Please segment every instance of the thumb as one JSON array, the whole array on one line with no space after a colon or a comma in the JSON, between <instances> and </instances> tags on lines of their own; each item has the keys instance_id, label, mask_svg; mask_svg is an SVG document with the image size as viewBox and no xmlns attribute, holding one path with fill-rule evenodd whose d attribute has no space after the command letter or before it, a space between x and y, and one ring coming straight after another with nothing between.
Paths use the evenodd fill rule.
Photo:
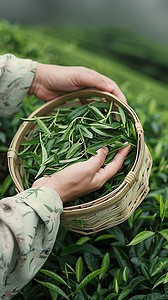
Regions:
<instances>
[{"instance_id":1,"label":"thumb","mask_svg":"<svg viewBox=\"0 0 168 300\"><path fill-rule=\"evenodd\" d=\"M108 153L108 149L107 147L103 147L96 151L97 153L98 154L93 156L88 160L86 161L86 165L88 165L89 169L92 169L94 173L98 171L103 164L105 160Z\"/></svg>"}]
</instances>

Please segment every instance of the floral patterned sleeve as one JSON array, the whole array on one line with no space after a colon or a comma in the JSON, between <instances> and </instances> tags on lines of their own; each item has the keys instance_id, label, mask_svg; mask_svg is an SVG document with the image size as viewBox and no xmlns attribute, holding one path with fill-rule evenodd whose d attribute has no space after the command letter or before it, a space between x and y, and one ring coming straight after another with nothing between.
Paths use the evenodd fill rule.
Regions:
<instances>
[{"instance_id":1,"label":"floral patterned sleeve","mask_svg":"<svg viewBox=\"0 0 168 300\"><path fill-rule=\"evenodd\" d=\"M31 279L40 269L49 255L55 242L56 237L60 221L60 217L63 207L62 202L58 194L52 189L45 187L35 187L27 190L14 196L0 200L0 299L4 300L12 298L22 287L28 283ZM22 100L28 91L34 76L36 64L30 60L19 59L12 55L0 56L0 114L4 116L10 116L18 110Z\"/></svg>"},{"instance_id":2,"label":"floral patterned sleeve","mask_svg":"<svg viewBox=\"0 0 168 300\"><path fill-rule=\"evenodd\" d=\"M59 225L60 217L62 210L62 202L56 192L46 187L41 187L37 188L31 188L13 197L5 198L0 201L0 299L8 299L16 294L40 269L49 255L51 251L55 241Z\"/></svg>"},{"instance_id":3,"label":"floral patterned sleeve","mask_svg":"<svg viewBox=\"0 0 168 300\"><path fill-rule=\"evenodd\" d=\"M0 116L4 117L7 116L11 116L19 110L21 104L24 97L27 93L31 85L35 72L37 63L31 60L27 59L22 59L18 58L11 54L7 54L0 56Z\"/></svg>"}]
</instances>

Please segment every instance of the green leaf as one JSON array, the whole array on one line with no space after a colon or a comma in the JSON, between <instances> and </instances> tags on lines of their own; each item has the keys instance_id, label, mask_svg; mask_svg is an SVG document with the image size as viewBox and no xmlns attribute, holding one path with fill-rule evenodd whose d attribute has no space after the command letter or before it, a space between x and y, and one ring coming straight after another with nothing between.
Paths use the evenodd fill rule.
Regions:
<instances>
[{"instance_id":1,"label":"green leaf","mask_svg":"<svg viewBox=\"0 0 168 300\"><path fill-rule=\"evenodd\" d=\"M83 262L81 257L79 257L77 261L75 266L76 276L77 282L80 282L81 277L83 269Z\"/></svg>"},{"instance_id":2,"label":"green leaf","mask_svg":"<svg viewBox=\"0 0 168 300\"><path fill-rule=\"evenodd\" d=\"M7 176L0 187L0 195L3 196L7 191L12 183L12 179L10 175L7 175Z\"/></svg>"},{"instance_id":3,"label":"green leaf","mask_svg":"<svg viewBox=\"0 0 168 300\"><path fill-rule=\"evenodd\" d=\"M156 264L151 275L152 276L153 276L159 273L165 268L168 266L168 258L164 258Z\"/></svg>"},{"instance_id":4,"label":"green leaf","mask_svg":"<svg viewBox=\"0 0 168 300\"><path fill-rule=\"evenodd\" d=\"M95 255L102 256L101 251L97 248L89 244L76 245L75 243L75 245L71 245L66 247L61 251L60 256L63 256L72 254L77 253L82 253L80 252L84 253L85 251L88 252L93 253Z\"/></svg>"},{"instance_id":5,"label":"green leaf","mask_svg":"<svg viewBox=\"0 0 168 300\"><path fill-rule=\"evenodd\" d=\"M81 238L76 242L76 245L81 245L89 241L91 239L89 237L85 237L85 236Z\"/></svg>"},{"instance_id":6,"label":"green leaf","mask_svg":"<svg viewBox=\"0 0 168 300\"><path fill-rule=\"evenodd\" d=\"M55 285L51 283L41 281L35 280L38 282L42 285L55 292L56 292L66 299L70 299L69 298L64 292L65 291L63 291L58 287Z\"/></svg>"},{"instance_id":7,"label":"green leaf","mask_svg":"<svg viewBox=\"0 0 168 300\"><path fill-rule=\"evenodd\" d=\"M144 231L140 233L126 246L130 246L135 245L152 236L156 234L155 233L151 231Z\"/></svg>"},{"instance_id":8,"label":"green leaf","mask_svg":"<svg viewBox=\"0 0 168 300\"><path fill-rule=\"evenodd\" d=\"M158 256L156 256L151 262L149 266L149 271L150 277L153 272L154 268L157 263L158 259Z\"/></svg>"},{"instance_id":9,"label":"green leaf","mask_svg":"<svg viewBox=\"0 0 168 300\"><path fill-rule=\"evenodd\" d=\"M156 288L157 286L164 283L166 279L166 274L165 274L161 276L155 283L152 289Z\"/></svg>"},{"instance_id":10,"label":"green leaf","mask_svg":"<svg viewBox=\"0 0 168 300\"><path fill-rule=\"evenodd\" d=\"M168 273L167 271L166 276L164 283L165 285L168 281Z\"/></svg>"},{"instance_id":11,"label":"green leaf","mask_svg":"<svg viewBox=\"0 0 168 300\"><path fill-rule=\"evenodd\" d=\"M47 152L41 137L41 133L40 136L40 141L42 153L42 159L41 157L42 164L47 160L48 156Z\"/></svg>"},{"instance_id":12,"label":"green leaf","mask_svg":"<svg viewBox=\"0 0 168 300\"><path fill-rule=\"evenodd\" d=\"M161 235L157 235L159 236L156 236L155 242L150 252L149 258L151 262L152 261L154 260L154 259L158 254L161 250L163 246L164 239Z\"/></svg>"},{"instance_id":13,"label":"green leaf","mask_svg":"<svg viewBox=\"0 0 168 300\"><path fill-rule=\"evenodd\" d=\"M83 116L88 110L89 109L87 105L83 105L78 107L77 108L70 112L70 114L66 117L65 122L68 123L72 121L78 117Z\"/></svg>"},{"instance_id":14,"label":"green leaf","mask_svg":"<svg viewBox=\"0 0 168 300\"><path fill-rule=\"evenodd\" d=\"M99 280L102 279L102 278L106 272L107 269L110 263L110 259L108 251L104 256L102 261L101 268L101 269L105 269L99 274Z\"/></svg>"},{"instance_id":15,"label":"green leaf","mask_svg":"<svg viewBox=\"0 0 168 300\"><path fill-rule=\"evenodd\" d=\"M159 235L160 233L168 242L168 229L164 229L164 230L159 231Z\"/></svg>"},{"instance_id":16,"label":"green leaf","mask_svg":"<svg viewBox=\"0 0 168 300\"><path fill-rule=\"evenodd\" d=\"M104 130L105 131L101 130L100 130L93 126L91 126L91 129L99 135L104 136L108 136L108 137L112 135L112 134L107 132Z\"/></svg>"},{"instance_id":17,"label":"green leaf","mask_svg":"<svg viewBox=\"0 0 168 300\"><path fill-rule=\"evenodd\" d=\"M92 253L86 252L85 251L84 256L85 260L88 267L91 271L93 271L97 269L98 269L99 265L98 267L97 259Z\"/></svg>"},{"instance_id":18,"label":"green leaf","mask_svg":"<svg viewBox=\"0 0 168 300\"><path fill-rule=\"evenodd\" d=\"M164 207L163 198L161 194L159 198L160 206L160 217L162 222L163 222L165 215Z\"/></svg>"},{"instance_id":19,"label":"green leaf","mask_svg":"<svg viewBox=\"0 0 168 300\"><path fill-rule=\"evenodd\" d=\"M98 270L92 272L84 278L80 284L78 286L75 292L76 293L87 284L97 276L103 271L102 269L98 269Z\"/></svg>"},{"instance_id":20,"label":"green leaf","mask_svg":"<svg viewBox=\"0 0 168 300\"><path fill-rule=\"evenodd\" d=\"M92 155L97 155L97 152L93 149L89 149L88 147L87 152L88 153Z\"/></svg>"},{"instance_id":21,"label":"green leaf","mask_svg":"<svg viewBox=\"0 0 168 300\"><path fill-rule=\"evenodd\" d=\"M69 287L70 286L66 283L64 279L61 278L63 277L61 277L57 274L53 272L48 270L40 269L40 272L50 277L63 284Z\"/></svg>"},{"instance_id":22,"label":"green leaf","mask_svg":"<svg viewBox=\"0 0 168 300\"><path fill-rule=\"evenodd\" d=\"M21 145L25 146L28 145L37 145L40 141L38 136L37 138L31 139L27 141L21 143Z\"/></svg>"},{"instance_id":23,"label":"green leaf","mask_svg":"<svg viewBox=\"0 0 168 300\"><path fill-rule=\"evenodd\" d=\"M93 241L97 242L103 240L114 238L115 238L115 235L108 234L104 234L102 235L101 235L94 239L96 240Z\"/></svg>"},{"instance_id":24,"label":"green leaf","mask_svg":"<svg viewBox=\"0 0 168 300\"><path fill-rule=\"evenodd\" d=\"M42 120L35 116L34 117L35 119L41 129L45 134L50 135L51 135L51 133L47 127Z\"/></svg>"},{"instance_id":25,"label":"green leaf","mask_svg":"<svg viewBox=\"0 0 168 300\"><path fill-rule=\"evenodd\" d=\"M149 276L148 269L147 265L143 263L141 263L140 267L141 265L141 270L143 274L148 281L151 281L151 277Z\"/></svg>"},{"instance_id":26,"label":"green leaf","mask_svg":"<svg viewBox=\"0 0 168 300\"><path fill-rule=\"evenodd\" d=\"M131 281L129 285L125 287L119 296L118 299L119 300L125 299L133 290L138 284L146 280L146 278L141 276L140 276L136 278Z\"/></svg>"},{"instance_id":27,"label":"green leaf","mask_svg":"<svg viewBox=\"0 0 168 300\"><path fill-rule=\"evenodd\" d=\"M89 107L92 112L96 115L98 119L104 119L104 116L101 112L97 107L93 106L90 105Z\"/></svg>"},{"instance_id":28,"label":"green leaf","mask_svg":"<svg viewBox=\"0 0 168 300\"><path fill-rule=\"evenodd\" d=\"M123 271L123 280L126 284L128 280L127 270L127 267L126 265Z\"/></svg>"},{"instance_id":29,"label":"green leaf","mask_svg":"<svg viewBox=\"0 0 168 300\"><path fill-rule=\"evenodd\" d=\"M83 136L87 137L91 139L93 138L93 133L89 131L86 127L82 126L81 128Z\"/></svg>"},{"instance_id":30,"label":"green leaf","mask_svg":"<svg viewBox=\"0 0 168 300\"><path fill-rule=\"evenodd\" d=\"M64 141L69 140L69 136L72 129L72 125L71 123L63 133L58 141L61 142L59 141L63 141L66 142Z\"/></svg>"},{"instance_id":31,"label":"green leaf","mask_svg":"<svg viewBox=\"0 0 168 300\"><path fill-rule=\"evenodd\" d=\"M137 136L134 124L131 122L131 127L134 139L136 140L137 138Z\"/></svg>"},{"instance_id":32,"label":"green leaf","mask_svg":"<svg viewBox=\"0 0 168 300\"><path fill-rule=\"evenodd\" d=\"M81 150L81 143L74 143L69 150L66 156L67 159L71 158L80 148Z\"/></svg>"},{"instance_id":33,"label":"green leaf","mask_svg":"<svg viewBox=\"0 0 168 300\"><path fill-rule=\"evenodd\" d=\"M117 296L119 296L115 293L111 293L105 298L103 299L106 300L110 300L116 297Z\"/></svg>"},{"instance_id":34,"label":"green leaf","mask_svg":"<svg viewBox=\"0 0 168 300\"><path fill-rule=\"evenodd\" d=\"M45 165L41 165L41 166L38 172L35 177L35 179L41 175L45 168Z\"/></svg>"},{"instance_id":35,"label":"green leaf","mask_svg":"<svg viewBox=\"0 0 168 300\"><path fill-rule=\"evenodd\" d=\"M114 289L117 294L118 294L119 290L119 284L117 278L114 278Z\"/></svg>"},{"instance_id":36,"label":"green leaf","mask_svg":"<svg viewBox=\"0 0 168 300\"><path fill-rule=\"evenodd\" d=\"M119 106L118 105L119 113L120 113L123 125L125 126L126 122L126 117L123 109Z\"/></svg>"},{"instance_id":37,"label":"green leaf","mask_svg":"<svg viewBox=\"0 0 168 300\"><path fill-rule=\"evenodd\" d=\"M101 123L91 123L91 127L92 126L98 129L104 129L102 130L111 129L113 128L112 125ZM120 126L120 123L117 123L118 127Z\"/></svg>"},{"instance_id":38,"label":"green leaf","mask_svg":"<svg viewBox=\"0 0 168 300\"><path fill-rule=\"evenodd\" d=\"M130 261L126 253L126 251L124 251L120 248L114 247L113 248L114 253L119 265L123 271L126 265L127 267L128 274L132 273L132 269Z\"/></svg>"},{"instance_id":39,"label":"green leaf","mask_svg":"<svg viewBox=\"0 0 168 300\"><path fill-rule=\"evenodd\" d=\"M0 142L5 143L6 141L6 135L4 134L5 133L0 131Z\"/></svg>"},{"instance_id":40,"label":"green leaf","mask_svg":"<svg viewBox=\"0 0 168 300\"><path fill-rule=\"evenodd\" d=\"M65 164L74 162L79 160L82 156L77 156L79 157L69 158L71 159L60 160L59 163L61 164Z\"/></svg>"},{"instance_id":41,"label":"green leaf","mask_svg":"<svg viewBox=\"0 0 168 300\"><path fill-rule=\"evenodd\" d=\"M58 293L53 291L54 290L49 290L51 297L52 300L57 300L58 296Z\"/></svg>"}]
</instances>

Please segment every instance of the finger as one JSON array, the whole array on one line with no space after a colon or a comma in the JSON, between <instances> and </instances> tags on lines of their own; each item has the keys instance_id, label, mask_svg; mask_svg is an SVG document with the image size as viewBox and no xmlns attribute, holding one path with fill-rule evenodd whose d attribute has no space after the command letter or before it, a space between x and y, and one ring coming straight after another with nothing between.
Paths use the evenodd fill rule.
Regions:
<instances>
[{"instance_id":1,"label":"finger","mask_svg":"<svg viewBox=\"0 0 168 300\"><path fill-rule=\"evenodd\" d=\"M91 170L92 170L93 174L94 174L100 169L104 162L106 158L108 152L108 148L106 147L102 147L101 149L97 150L97 155L92 156L90 159L85 162L84 162L87 167Z\"/></svg>"},{"instance_id":2,"label":"finger","mask_svg":"<svg viewBox=\"0 0 168 300\"><path fill-rule=\"evenodd\" d=\"M119 150L118 152L111 163L107 164L105 167L100 169L99 172L98 172L101 177L103 184L109 179L115 175L121 167L126 157L129 152L131 146L129 145Z\"/></svg>"},{"instance_id":3,"label":"finger","mask_svg":"<svg viewBox=\"0 0 168 300\"><path fill-rule=\"evenodd\" d=\"M118 86L114 81L107 77L103 75L105 81L107 85L106 90L111 93L113 94L120 99L126 103L127 103L126 97L125 96L122 92Z\"/></svg>"},{"instance_id":4,"label":"finger","mask_svg":"<svg viewBox=\"0 0 168 300\"><path fill-rule=\"evenodd\" d=\"M76 85L82 87L92 87L98 89L107 91L114 94L116 96L122 100L122 101L127 102L127 101L124 95L118 86L114 81L107 77L95 71L90 69L84 68L81 73L76 80Z\"/></svg>"}]
</instances>

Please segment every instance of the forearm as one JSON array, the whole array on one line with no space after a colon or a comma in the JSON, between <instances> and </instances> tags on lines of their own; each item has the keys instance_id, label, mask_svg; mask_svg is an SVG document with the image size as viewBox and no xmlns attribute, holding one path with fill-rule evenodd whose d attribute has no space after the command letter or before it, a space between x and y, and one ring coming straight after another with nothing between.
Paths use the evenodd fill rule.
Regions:
<instances>
[{"instance_id":1,"label":"forearm","mask_svg":"<svg viewBox=\"0 0 168 300\"><path fill-rule=\"evenodd\" d=\"M21 104L23 99L28 92L33 80L36 69L37 63L31 60L27 59L22 59L18 58L11 54L8 54L0 56L0 116L4 117L7 116L11 116L19 110Z\"/></svg>"},{"instance_id":2,"label":"forearm","mask_svg":"<svg viewBox=\"0 0 168 300\"><path fill-rule=\"evenodd\" d=\"M41 187L39 188L32 188L13 197L2 199L0 202L0 299L3 294L7 296L17 293L38 271L41 268L51 251L55 241L60 221L60 215L62 211L62 202L56 192L46 187Z\"/></svg>"}]
</instances>

